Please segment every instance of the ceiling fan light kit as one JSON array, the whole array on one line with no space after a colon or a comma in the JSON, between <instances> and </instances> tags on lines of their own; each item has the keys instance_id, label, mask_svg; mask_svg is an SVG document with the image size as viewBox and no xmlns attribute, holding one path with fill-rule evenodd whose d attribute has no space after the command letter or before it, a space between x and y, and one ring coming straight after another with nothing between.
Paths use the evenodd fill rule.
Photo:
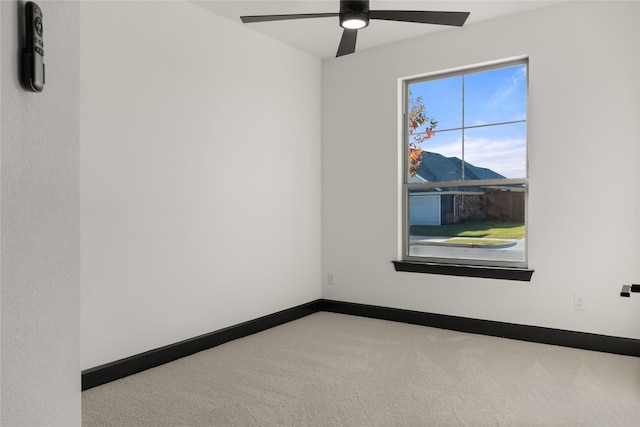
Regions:
<instances>
[{"instance_id":1,"label":"ceiling fan light kit","mask_svg":"<svg viewBox=\"0 0 640 427\"><path fill-rule=\"evenodd\" d=\"M369 25L369 1L348 1L340 0L340 26L345 29L360 29Z\"/></svg>"},{"instance_id":2,"label":"ceiling fan light kit","mask_svg":"<svg viewBox=\"0 0 640 427\"><path fill-rule=\"evenodd\" d=\"M337 52L337 57L354 53L356 45L357 31L368 26L370 19L374 19L405 22L457 26L461 27L469 16L469 12L416 11L377 10L371 11L369 5L369 0L357 1L341 0L339 13L292 14L284 15L241 16L242 23L248 23L297 19L331 17L339 17L339 22L344 31Z\"/></svg>"}]
</instances>

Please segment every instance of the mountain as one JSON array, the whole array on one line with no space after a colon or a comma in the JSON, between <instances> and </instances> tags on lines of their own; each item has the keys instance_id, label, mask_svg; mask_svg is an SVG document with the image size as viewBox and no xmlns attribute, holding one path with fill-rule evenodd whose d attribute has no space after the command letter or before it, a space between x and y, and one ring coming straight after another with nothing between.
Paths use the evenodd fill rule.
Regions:
<instances>
[{"instance_id":1,"label":"mountain","mask_svg":"<svg viewBox=\"0 0 640 427\"><path fill-rule=\"evenodd\" d=\"M462 160L456 157L446 157L436 153L424 151L422 155L422 161L416 172L424 179L431 182L452 181L457 181L461 179L462 175ZM483 168L475 166L469 163L465 163L465 180L503 179L505 177L487 168Z\"/></svg>"}]
</instances>

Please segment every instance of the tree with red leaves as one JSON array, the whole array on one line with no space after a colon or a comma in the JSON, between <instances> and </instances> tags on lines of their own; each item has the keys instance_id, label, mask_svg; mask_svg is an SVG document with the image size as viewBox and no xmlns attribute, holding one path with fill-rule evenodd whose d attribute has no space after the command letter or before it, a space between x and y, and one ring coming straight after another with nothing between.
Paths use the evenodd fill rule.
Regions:
<instances>
[{"instance_id":1,"label":"tree with red leaves","mask_svg":"<svg viewBox=\"0 0 640 427\"><path fill-rule=\"evenodd\" d=\"M435 133L435 129L438 122L426 116L426 110L421 96L414 98L410 90L409 92L409 104L410 108L408 116L409 150L409 172L412 176L416 176L417 170L421 163L423 151L420 144L432 137ZM425 125L424 131L417 132L419 127Z\"/></svg>"}]
</instances>

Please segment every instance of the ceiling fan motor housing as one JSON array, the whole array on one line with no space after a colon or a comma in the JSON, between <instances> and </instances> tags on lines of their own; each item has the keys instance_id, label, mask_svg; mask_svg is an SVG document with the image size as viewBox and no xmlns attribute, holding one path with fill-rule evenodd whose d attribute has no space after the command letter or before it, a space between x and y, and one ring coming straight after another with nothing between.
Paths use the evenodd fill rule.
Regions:
<instances>
[{"instance_id":1,"label":"ceiling fan motor housing","mask_svg":"<svg viewBox=\"0 0 640 427\"><path fill-rule=\"evenodd\" d=\"M369 4L369 0L363 1L358 1L340 0L340 25L344 28L351 28L347 22L350 21L359 21L363 23L358 28L362 28L368 26L369 22L369 15L370 9Z\"/></svg>"}]
</instances>

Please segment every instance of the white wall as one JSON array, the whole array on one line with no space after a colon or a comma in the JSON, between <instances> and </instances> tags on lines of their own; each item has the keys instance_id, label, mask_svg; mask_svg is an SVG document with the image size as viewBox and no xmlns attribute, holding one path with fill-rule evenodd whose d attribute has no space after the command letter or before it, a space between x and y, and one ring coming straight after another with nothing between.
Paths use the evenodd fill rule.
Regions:
<instances>
[{"instance_id":1,"label":"white wall","mask_svg":"<svg viewBox=\"0 0 640 427\"><path fill-rule=\"evenodd\" d=\"M0 248L0 308L1 318L0 389L0 425L5 426L73 426L81 423L80 393L79 328L80 297L79 274L79 86L78 81L79 59L79 8L76 2L38 2L44 11L46 83L43 93L36 94L24 91L19 84L18 53L24 42L21 37L24 1L0 1L0 95Z\"/></svg>"},{"instance_id":2,"label":"white wall","mask_svg":"<svg viewBox=\"0 0 640 427\"><path fill-rule=\"evenodd\" d=\"M635 338L640 338L640 297L620 298L621 285L640 282L638 153L639 139L639 2L571 2L364 51L351 56L323 61L322 124L322 273L335 272L335 286L323 283L324 298L445 314ZM523 55L530 57L529 161L530 165L529 230L529 266L535 270L531 283L395 272L391 261L399 257L399 157L398 82L400 78ZM573 294L584 295L587 311L573 311Z\"/></svg>"},{"instance_id":3,"label":"white wall","mask_svg":"<svg viewBox=\"0 0 640 427\"><path fill-rule=\"evenodd\" d=\"M85 369L312 301L320 297L320 60L186 2L83 2L81 9L81 284L81 365Z\"/></svg>"}]
</instances>

